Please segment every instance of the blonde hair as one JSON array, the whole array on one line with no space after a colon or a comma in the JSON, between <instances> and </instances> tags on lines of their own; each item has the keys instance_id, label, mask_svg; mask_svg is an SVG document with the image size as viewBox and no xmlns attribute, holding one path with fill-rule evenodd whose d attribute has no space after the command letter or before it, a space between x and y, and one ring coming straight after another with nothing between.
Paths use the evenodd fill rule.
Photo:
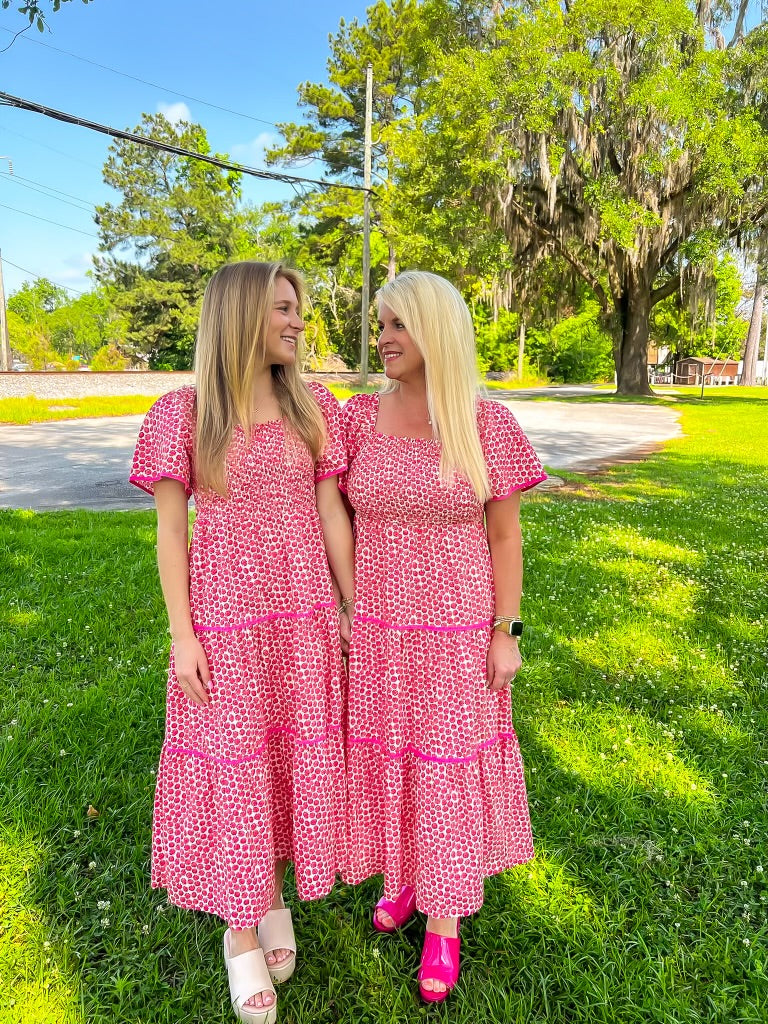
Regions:
<instances>
[{"instance_id":1,"label":"blonde hair","mask_svg":"<svg viewBox=\"0 0 768 1024\"><path fill-rule=\"evenodd\" d=\"M294 287L301 309L304 299L303 281L298 273L278 262L244 261L225 265L210 278L204 294L195 348L194 366L196 377L196 440L195 473L198 486L226 494L226 458L235 426L239 424L248 437L253 426L252 413L253 390L256 377L265 365L267 333L272 313L277 278L284 278ZM293 365L275 365L271 367L275 392L284 420L317 460L325 439L325 426L320 408L299 374L299 352Z\"/></svg>"},{"instance_id":2,"label":"blonde hair","mask_svg":"<svg viewBox=\"0 0 768 1024\"><path fill-rule=\"evenodd\" d=\"M377 303L387 305L402 322L424 360L429 415L436 438L442 442L440 473L444 482L449 484L457 472L468 480L480 501L484 503L490 498L488 471L477 428L478 379L474 330L470 312L460 293L451 283L436 274L420 271L406 271L382 287L377 294ZM397 390L397 381L390 381L384 391Z\"/></svg>"}]
</instances>

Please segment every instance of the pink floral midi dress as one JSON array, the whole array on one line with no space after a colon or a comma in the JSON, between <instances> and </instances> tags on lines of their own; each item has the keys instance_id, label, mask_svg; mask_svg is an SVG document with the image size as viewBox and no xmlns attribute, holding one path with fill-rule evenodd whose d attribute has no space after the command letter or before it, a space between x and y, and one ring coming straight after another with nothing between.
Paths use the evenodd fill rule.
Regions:
<instances>
[{"instance_id":1,"label":"pink floral midi dress","mask_svg":"<svg viewBox=\"0 0 768 1024\"><path fill-rule=\"evenodd\" d=\"M346 467L340 413L336 399L321 385L309 385L324 414L328 433L326 448L316 465L305 445L278 420L256 425L249 440L238 426L227 457L228 497L196 488L194 466L194 387L185 387L161 397L145 417L136 447L130 480L152 494L155 481L167 477L181 481L197 505L189 556L191 610L196 634L207 655L211 676L210 705L199 707L184 695L175 676L172 649L167 684L167 718L155 798L152 847L152 886L165 888L173 905L215 913L235 928L253 927L271 907L275 858L292 860L300 899L322 898L332 888L343 845L345 784L342 727L343 671L334 598L315 499L315 480L340 473Z\"/></svg>"},{"instance_id":2,"label":"pink floral midi dress","mask_svg":"<svg viewBox=\"0 0 768 1024\"><path fill-rule=\"evenodd\" d=\"M485 877L532 858L533 849L521 754L512 721L509 689L493 693L487 689L486 662L494 613L494 588L483 506L466 480L457 479L448 488L439 479L441 446L437 440L387 436L377 431L378 394L351 397L343 410L349 470L339 481L355 512L356 606L350 647L347 740L348 805L346 858L342 873L346 882L357 883L373 874L384 873L384 896L394 901L405 883L415 889L418 910L436 917L468 916L482 906ZM487 463L493 500L500 500L546 479L539 460L512 414L501 403L480 399L476 410L479 433Z\"/></svg>"}]
</instances>

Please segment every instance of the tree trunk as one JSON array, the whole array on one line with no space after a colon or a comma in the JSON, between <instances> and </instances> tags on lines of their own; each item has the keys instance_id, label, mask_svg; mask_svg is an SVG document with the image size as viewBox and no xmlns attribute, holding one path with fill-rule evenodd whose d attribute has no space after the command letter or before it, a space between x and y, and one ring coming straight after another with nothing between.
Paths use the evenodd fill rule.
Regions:
<instances>
[{"instance_id":1,"label":"tree trunk","mask_svg":"<svg viewBox=\"0 0 768 1024\"><path fill-rule=\"evenodd\" d=\"M647 356L649 336L649 318L652 305L651 298L651 289L641 281L631 281L622 297L619 307L620 322L619 326L620 336L617 344L614 348L617 378L617 394L628 395L651 395L648 374L648 363Z\"/></svg>"},{"instance_id":2,"label":"tree trunk","mask_svg":"<svg viewBox=\"0 0 768 1024\"><path fill-rule=\"evenodd\" d=\"M763 306L766 287L765 283L758 275L755 288L752 312L749 330L744 350L743 367L740 383L745 386L754 386L756 381L756 368L761 330Z\"/></svg>"}]
</instances>

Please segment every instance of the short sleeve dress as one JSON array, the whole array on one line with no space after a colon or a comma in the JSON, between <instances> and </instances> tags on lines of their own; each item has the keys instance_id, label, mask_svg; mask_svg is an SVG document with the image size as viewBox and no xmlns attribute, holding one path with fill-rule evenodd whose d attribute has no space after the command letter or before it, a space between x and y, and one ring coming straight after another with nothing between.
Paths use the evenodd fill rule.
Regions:
<instances>
[{"instance_id":1,"label":"short sleeve dress","mask_svg":"<svg viewBox=\"0 0 768 1024\"><path fill-rule=\"evenodd\" d=\"M436 917L468 916L482 905L484 878L532 858L533 848L521 755L512 720L509 689L491 693L486 686L486 661L494 612L494 584L482 504L464 478L444 486L439 477L441 446L437 440L387 436L377 431L378 394L352 397L343 409L349 469L340 481L355 512L356 606L350 647L347 750L348 772L348 840L343 879L354 884L376 873L384 873L384 895L393 901L406 883L415 889L418 910ZM513 415L501 403L479 399L476 417L494 501L531 487L546 478L539 461Z\"/></svg>"},{"instance_id":2,"label":"short sleeve dress","mask_svg":"<svg viewBox=\"0 0 768 1024\"><path fill-rule=\"evenodd\" d=\"M185 696L176 680L172 648L168 678L166 730L158 774L153 823L152 886L165 888L174 905L215 913L235 928L252 927L271 908L274 859L293 860L299 899L316 899L330 892L341 855L344 824L344 766L342 728L343 673L335 603L315 499L315 480L343 472L346 460L338 402L322 385L309 385L325 416L328 443L316 465L305 445L279 420L256 425L249 439L238 426L227 457L228 497L197 488L194 469L195 389L189 386L165 395L152 406L140 430L130 480L152 494L155 482L166 477L181 481L197 505L189 555L191 608L196 635L204 647L211 672L210 704L198 707Z\"/></svg>"}]
</instances>

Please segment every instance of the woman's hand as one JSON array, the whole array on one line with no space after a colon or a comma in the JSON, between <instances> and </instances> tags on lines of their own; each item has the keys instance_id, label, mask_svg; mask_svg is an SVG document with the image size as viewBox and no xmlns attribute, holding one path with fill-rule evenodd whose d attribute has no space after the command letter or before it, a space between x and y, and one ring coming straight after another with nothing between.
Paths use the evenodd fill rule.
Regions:
<instances>
[{"instance_id":1,"label":"woman's hand","mask_svg":"<svg viewBox=\"0 0 768 1024\"><path fill-rule=\"evenodd\" d=\"M187 697L199 706L206 706L210 700L208 689L210 682L210 675L207 658L204 649L195 636L193 636L174 642L173 649L175 673L182 690Z\"/></svg>"},{"instance_id":2,"label":"woman's hand","mask_svg":"<svg viewBox=\"0 0 768 1024\"><path fill-rule=\"evenodd\" d=\"M346 655L349 653L349 646L351 638L351 621L349 613L346 609L339 613L339 629L342 652Z\"/></svg>"},{"instance_id":3,"label":"woman's hand","mask_svg":"<svg viewBox=\"0 0 768 1024\"><path fill-rule=\"evenodd\" d=\"M511 637L498 630L493 630L492 636L487 658L487 677L489 690L496 691L508 688L521 666L522 662L516 637Z\"/></svg>"}]
</instances>

